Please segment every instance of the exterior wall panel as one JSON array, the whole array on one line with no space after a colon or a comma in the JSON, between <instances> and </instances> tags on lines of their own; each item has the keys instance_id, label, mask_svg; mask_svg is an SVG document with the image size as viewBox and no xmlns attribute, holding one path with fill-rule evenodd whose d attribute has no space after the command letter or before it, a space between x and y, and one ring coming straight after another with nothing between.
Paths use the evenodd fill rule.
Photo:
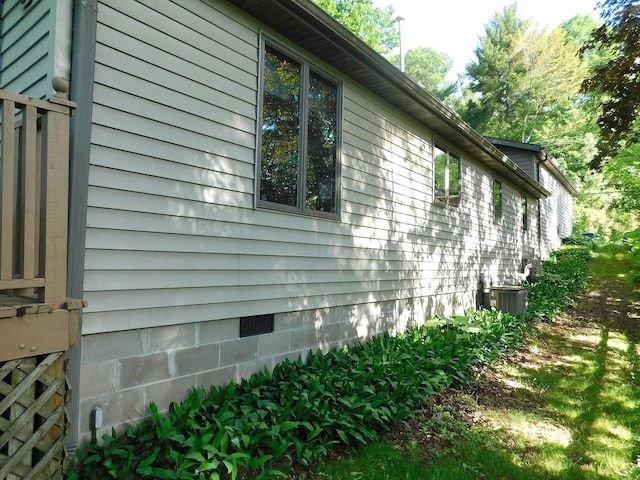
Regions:
<instances>
[{"instance_id":1,"label":"exterior wall panel","mask_svg":"<svg viewBox=\"0 0 640 480\"><path fill-rule=\"evenodd\" d=\"M572 232L573 204L571 195L567 189L563 186L547 168L543 165L540 171L542 185L552 193L550 197L540 200L540 206L542 249L542 257L547 258L551 252L557 249L562 244L562 239L570 236Z\"/></svg>"},{"instance_id":2,"label":"exterior wall panel","mask_svg":"<svg viewBox=\"0 0 640 480\"><path fill-rule=\"evenodd\" d=\"M52 90L51 83L52 73L49 68L52 63L50 48L52 40L52 26L55 19L55 7L54 2L45 0L33 3L26 7L18 0L7 0L0 4L0 71L0 88L36 98L45 98L49 96Z\"/></svg>"},{"instance_id":3,"label":"exterior wall panel","mask_svg":"<svg viewBox=\"0 0 640 480\"><path fill-rule=\"evenodd\" d=\"M503 180L503 216L494 223L491 191L494 174L454 145L448 146L461 156L461 206L447 209L434 204L432 153L434 135L423 126L330 67L309 59L344 82L340 221L254 209L260 25L223 1L103 1L99 5L86 246L84 334L80 431L87 433L89 413L95 405L110 405L104 428L147 414L145 403L155 399L174 399L191 386L237 379L287 357L294 358L316 348L328 349L386 331L399 331L439 313L451 314L476 305L481 277L491 277L495 284L507 282L521 266L526 239L521 229L520 191ZM275 313L275 334L239 340L239 317ZM144 372L139 383L133 382L130 371ZM92 379L97 371L105 372L98 383ZM206 366L199 353L212 357Z\"/></svg>"}]
</instances>

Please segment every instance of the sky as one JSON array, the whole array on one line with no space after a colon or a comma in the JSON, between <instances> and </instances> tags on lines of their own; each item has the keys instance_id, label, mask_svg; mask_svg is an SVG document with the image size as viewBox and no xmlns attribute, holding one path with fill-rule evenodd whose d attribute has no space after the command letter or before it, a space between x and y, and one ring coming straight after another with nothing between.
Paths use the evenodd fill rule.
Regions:
<instances>
[{"instance_id":1,"label":"sky","mask_svg":"<svg viewBox=\"0 0 640 480\"><path fill-rule=\"evenodd\" d=\"M451 57L454 61L452 70L448 76L449 80L455 80L458 74L463 74L467 63L474 59L474 51L478 44L479 36L484 35L484 27L491 19L496 11L501 11L505 6L513 4L515 0L374 0L374 5L378 7L394 6L394 15L404 17L402 24L402 47L404 51L413 47L424 46L432 48ZM516 2L520 18L529 19L540 27L554 27L578 14L592 13L595 19L599 17L595 7L599 0L520 0Z\"/></svg>"}]
</instances>

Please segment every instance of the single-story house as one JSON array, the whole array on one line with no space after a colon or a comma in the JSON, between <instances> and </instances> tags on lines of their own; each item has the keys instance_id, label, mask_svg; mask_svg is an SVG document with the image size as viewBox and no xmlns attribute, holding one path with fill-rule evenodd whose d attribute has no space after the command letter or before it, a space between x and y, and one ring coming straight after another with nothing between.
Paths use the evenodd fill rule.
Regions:
<instances>
[{"instance_id":1,"label":"single-story house","mask_svg":"<svg viewBox=\"0 0 640 480\"><path fill-rule=\"evenodd\" d=\"M68 351L68 375L73 393L68 412L72 425L67 444L72 451L96 426L92 412L99 406L103 413L98 435L147 415L151 400L165 408L193 388L237 380L286 358L304 357L309 350L335 348L386 331L397 332L440 313L450 314L474 307L483 277L503 283L529 259L544 259L571 230L571 185L556 164L540 160L541 151L519 144L536 159L534 176L497 142L488 141L451 110L308 0L5 0L0 6L0 89L44 100L53 99L52 81L57 80L58 99L64 91L60 77L70 80L69 99L75 108L70 121L70 150L67 296L85 301L77 345Z\"/></svg>"}]
</instances>

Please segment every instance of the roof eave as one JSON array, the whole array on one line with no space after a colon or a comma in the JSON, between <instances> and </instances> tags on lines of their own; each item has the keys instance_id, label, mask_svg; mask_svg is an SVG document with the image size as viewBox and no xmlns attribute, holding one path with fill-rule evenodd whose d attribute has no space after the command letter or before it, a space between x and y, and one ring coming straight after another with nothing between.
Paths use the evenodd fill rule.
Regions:
<instances>
[{"instance_id":1,"label":"roof eave","mask_svg":"<svg viewBox=\"0 0 640 480\"><path fill-rule=\"evenodd\" d=\"M540 153L540 158L543 163L551 172L556 178L572 195L576 195L579 191L568 176L564 170L559 164L557 160L544 149Z\"/></svg>"},{"instance_id":2,"label":"roof eave","mask_svg":"<svg viewBox=\"0 0 640 480\"><path fill-rule=\"evenodd\" d=\"M550 192L532 178L463 120L459 115L409 77L399 70L346 28L309 0L227 0L231 3L282 35L290 39L311 53L344 73L382 98L388 101L449 142L462 149L535 198L549 196Z\"/></svg>"}]
</instances>

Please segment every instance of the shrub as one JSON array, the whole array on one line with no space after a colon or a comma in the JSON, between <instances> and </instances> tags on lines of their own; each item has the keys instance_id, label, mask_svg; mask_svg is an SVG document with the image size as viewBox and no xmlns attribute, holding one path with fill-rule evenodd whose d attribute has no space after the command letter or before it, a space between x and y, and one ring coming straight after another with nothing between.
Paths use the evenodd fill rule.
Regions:
<instances>
[{"instance_id":1,"label":"shrub","mask_svg":"<svg viewBox=\"0 0 640 480\"><path fill-rule=\"evenodd\" d=\"M479 311L456 320L444 318L441 326L412 329L398 336L383 334L364 343L327 353L315 352L306 361L285 361L275 367L272 373L263 370L238 384L194 390L184 402L171 404L168 412L162 416L155 405L151 404L151 418L131 427L124 434L103 436L103 443L93 442L77 455L75 470L69 471L68 478L99 479L105 478L134 479L143 478L186 479L234 478L243 471L264 478L283 475L293 462L307 464L324 456L330 447L337 444L364 444L378 438L379 433L395 423L405 421L427 396L442 391L454 383L467 382L473 366L491 363L522 341L525 322L515 316L493 311Z\"/></svg>"},{"instance_id":2,"label":"shrub","mask_svg":"<svg viewBox=\"0 0 640 480\"><path fill-rule=\"evenodd\" d=\"M593 250L594 244L594 240L590 238L585 235L579 234L574 234L562 240L563 245L567 245L580 246L586 247Z\"/></svg>"},{"instance_id":3,"label":"shrub","mask_svg":"<svg viewBox=\"0 0 640 480\"><path fill-rule=\"evenodd\" d=\"M571 245L565 245L551 255L550 259L545 262L541 273L537 276L527 285L529 292L529 304L527 314L527 318L535 320L551 319L566 307L573 299L577 293L583 289L587 281L587 264L591 256L591 247Z\"/></svg>"},{"instance_id":4,"label":"shrub","mask_svg":"<svg viewBox=\"0 0 640 480\"><path fill-rule=\"evenodd\" d=\"M626 245L630 252L632 259L633 270L630 274L630 280L634 282L640 282L640 230L636 230L634 231L625 233L623 240L624 244Z\"/></svg>"}]
</instances>

